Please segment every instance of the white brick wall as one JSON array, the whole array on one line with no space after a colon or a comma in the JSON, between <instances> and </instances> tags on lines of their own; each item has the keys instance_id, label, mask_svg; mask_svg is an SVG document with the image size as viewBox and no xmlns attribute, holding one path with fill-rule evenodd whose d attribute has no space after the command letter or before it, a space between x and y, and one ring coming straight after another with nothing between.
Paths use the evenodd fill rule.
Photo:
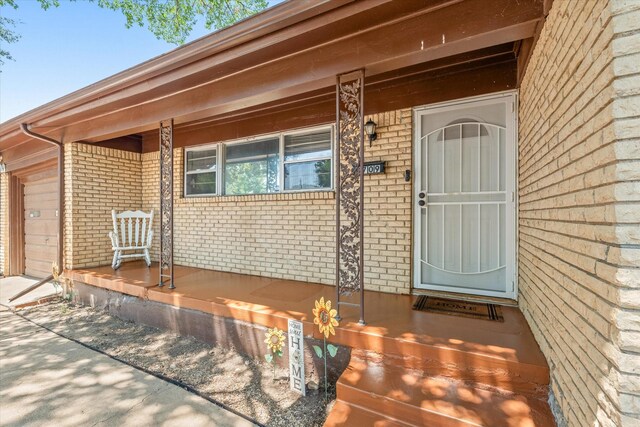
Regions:
<instances>
[{"instance_id":1,"label":"white brick wall","mask_svg":"<svg viewBox=\"0 0 640 427\"><path fill-rule=\"evenodd\" d=\"M550 365L552 391L569 426L609 426L636 425L640 412L640 361L637 344L640 340L640 125L638 37L640 18L640 2L603 0L578 2L555 0L532 57L520 89L520 150L519 163L520 229L519 244L520 304Z\"/></svg>"}]
</instances>

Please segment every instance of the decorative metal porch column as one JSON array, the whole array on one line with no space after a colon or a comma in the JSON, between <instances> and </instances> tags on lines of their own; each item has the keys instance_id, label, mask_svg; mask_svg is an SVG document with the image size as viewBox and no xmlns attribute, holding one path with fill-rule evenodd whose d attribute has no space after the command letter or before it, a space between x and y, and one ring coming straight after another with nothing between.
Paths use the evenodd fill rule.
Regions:
<instances>
[{"instance_id":1,"label":"decorative metal porch column","mask_svg":"<svg viewBox=\"0 0 640 427\"><path fill-rule=\"evenodd\" d=\"M339 318L340 307L344 305L360 307L360 324L364 324L364 166L364 118L363 109L364 69L337 76L336 104L337 108L337 142L338 162L336 186L336 264L337 309ZM342 301L341 298L350 296L359 292L359 302Z\"/></svg>"},{"instance_id":2,"label":"decorative metal porch column","mask_svg":"<svg viewBox=\"0 0 640 427\"><path fill-rule=\"evenodd\" d=\"M174 289L173 252L173 140L173 120L169 120L161 122L159 131L160 137L160 235L160 251L159 286L161 287L168 283L170 289Z\"/></svg>"}]
</instances>

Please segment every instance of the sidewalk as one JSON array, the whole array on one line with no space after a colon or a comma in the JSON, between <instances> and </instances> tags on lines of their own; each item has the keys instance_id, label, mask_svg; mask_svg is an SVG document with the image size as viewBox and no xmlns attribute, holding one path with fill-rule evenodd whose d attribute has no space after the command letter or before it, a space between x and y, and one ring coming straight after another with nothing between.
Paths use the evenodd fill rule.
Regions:
<instances>
[{"instance_id":1,"label":"sidewalk","mask_svg":"<svg viewBox=\"0 0 640 427\"><path fill-rule=\"evenodd\" d=\"M54 334L0 307L0 426L186 426L190 427L209 426L253 426L250 422L178 387Z\"/></svg>"},{"instance_id":2,"label":"sidewalk","mask_svg":"<svg viewBox=\"0 0 640 427\"><path fill-rule=\"evenodd\" d=\"M16 307L27 306L39 300L45 299L60 293L61 289L57 287L51 282L46 283L29 293L11 302L7 300L39 281L35 279L22 276L13 276L0 278L0 304L9 307Z\"/></svg>"}]
</instances>

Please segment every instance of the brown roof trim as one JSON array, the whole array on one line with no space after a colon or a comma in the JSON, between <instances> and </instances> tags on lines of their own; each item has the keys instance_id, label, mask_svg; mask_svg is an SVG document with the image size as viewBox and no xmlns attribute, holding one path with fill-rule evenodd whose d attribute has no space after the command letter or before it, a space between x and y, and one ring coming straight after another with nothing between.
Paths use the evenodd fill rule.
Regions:
<instances>
[{"instance_id":1,"label":"brown roof trim","mask_svg":"<svg viewBox=\"0 0 640 427\"><path fill-rule=\"evenodd\" d=\"M336 73L365 67L370 77L448 57L530 37L542 14L542 0L522 0L517 7L510 7L512 0L491 0L493 7L488 8L485 0L312 0L287 2L251 18L75 92L0 125L0 152L24 151L20 144L32 146L35 142L17 132L19 122L31 123L40 132L60 140L93 142L154 129L159 121L173 116L178 126L228 114L247 108L254 108L292 97L302 96L334 85Z\"/></svg>"},{"instance_id":2,"label":"brown roof trim","mask_svg":"<svg viewBox=\"0 0 640 427\"><path fill-rule=\"evenodd\" d=\"M12 130L24 122L29 123L65 109L70 108L117 91L154 76L162 74L222 51L263 36L317 15L355 1L356 0L320 0L312 2L288 0L233 25L200 38L92 84L6 121L0 124L0 135L6 134L8 128Z\"/></svg>"}]
</instances>

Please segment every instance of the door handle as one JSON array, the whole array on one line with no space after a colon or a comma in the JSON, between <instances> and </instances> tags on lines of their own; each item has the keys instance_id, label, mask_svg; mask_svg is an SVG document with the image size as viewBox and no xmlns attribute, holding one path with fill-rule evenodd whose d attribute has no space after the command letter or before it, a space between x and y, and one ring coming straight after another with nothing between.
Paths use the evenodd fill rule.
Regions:
<instances>
[{"instance_id":1,"label":"door handle","mask_svg":"<svg viewBox=\"0 0 640 427\"><path fill-rule=\"evenodd\" d=\"M427 203L423 200L421 200L418 202L419 206L423 206Z\"/></svg>"},{"instance_id":2,"label":"door handle","mask_svg":"<svg viewBox=\"0 0 640 427\"><path fill-rule=\"evenodd\" d=\"M418 196L419 196L420 199L424 199L426 195L424 192L420 192Z\"/></svg>"}]
</instances>

